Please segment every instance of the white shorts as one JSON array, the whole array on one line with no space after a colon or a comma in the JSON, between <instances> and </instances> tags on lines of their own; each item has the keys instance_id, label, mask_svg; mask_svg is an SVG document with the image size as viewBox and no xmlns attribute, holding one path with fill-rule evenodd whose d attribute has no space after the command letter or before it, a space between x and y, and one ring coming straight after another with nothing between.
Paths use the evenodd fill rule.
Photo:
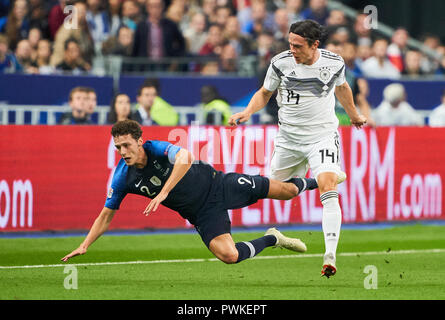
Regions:
<instances>
[{"instance_id":1,"label":"white shorts","mask_svg":"<svg viewBox=\"0 0 445 320\"><path fill-rule=\"evenodd\" d=\"M309 168L316 179L320 173L327 172L333 172L339 175L341 171L339 135L336 131L335 133L316 143L312 144L299 144L292 142L286 142L280 138L275 140L275 146L271 162L271 178L282 181L286 181L296 176L301 177L305 177Z\"/></svg>"}]
</instances>

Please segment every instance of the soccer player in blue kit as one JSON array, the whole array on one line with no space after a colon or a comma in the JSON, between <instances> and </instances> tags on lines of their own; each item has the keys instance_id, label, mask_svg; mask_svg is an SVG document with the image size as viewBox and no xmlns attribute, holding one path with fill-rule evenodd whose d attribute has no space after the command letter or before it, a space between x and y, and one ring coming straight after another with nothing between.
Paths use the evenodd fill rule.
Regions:
<instances>
[{"instance_id":1,"label":"soccer player in blue kit","mask_svg":"<svg viewBox=\"0 0 445 320\"><path fill-rule=\"evenodd\" d=\"M293 178L286 182L271 179L258 175L254 176L236 173L225 173L216 170L210 165L201 161L195 161L193 155L185 149L164 141L143 141L141 126L134 120L125 120L116 123L111 130L115 146L122 158L116 168L104 207L92 226L88 234L79 247L60 260L66 261L75 256L85 254L89 246L101 236L108 228L116 211L125 197L129 193L141 195L152 199L143 212L146 215L157 210L160 204L176 211L193 225L210 251L220 260L228 264L237 263L255 256L267 247L276 246L299 252L306 252L306 246L301 240L285 236L275 228L268 229L263 237L251 241L234 243L231 234L231 223L227 210L241 208L255 203L260 199L269 198L283 200L289 200L306 190L317 188L316 179L304 178Z\"/></svg>"}]
</instances>

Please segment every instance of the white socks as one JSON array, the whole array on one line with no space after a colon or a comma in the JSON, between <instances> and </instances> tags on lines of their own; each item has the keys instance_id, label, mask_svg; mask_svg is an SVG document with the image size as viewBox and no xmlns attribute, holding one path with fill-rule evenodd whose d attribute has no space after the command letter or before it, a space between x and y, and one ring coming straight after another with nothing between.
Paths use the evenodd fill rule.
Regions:
<instances>
[{"instance_id":1,"label":"white socks","mask_svg":"<svg viewBox=\"0 0 445 320\"><path fill-rule=\"evenodd\" d=\"M337 246L339 239L342 218L341 213L341 209L339 204L338 195L338 191L330 191L323 193L320 197L321 202L323 206L322 229L324 234L326 255L332 254L335 260Z\"/></svg>"}]
</instances>

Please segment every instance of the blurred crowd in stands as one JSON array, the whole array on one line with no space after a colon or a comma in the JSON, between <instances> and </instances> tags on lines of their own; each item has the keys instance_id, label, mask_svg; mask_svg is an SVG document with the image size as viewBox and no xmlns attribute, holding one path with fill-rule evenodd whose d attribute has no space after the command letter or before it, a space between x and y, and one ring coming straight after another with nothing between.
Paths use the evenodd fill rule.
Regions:
<instances>
[{"instance_id":1,"label":"blurred crowd in stands","mask_svg":"<svg viewBox=\"0 0 445 320\"><path fill-rule=\"evenodd\" d=\"M80 74L92 72L94 57L119 56L138 61L123 64L123 71L173 71L196 72L205 75L216 75L239 72L239 57L255 57L256 72L261 83L272 57L282 51L287 50L289 26L294 22L311 18L324 26L327 34L321 46L342 56L346 66L346 78L353 91L356 105L368 118L368 125L422 125L426 122L407 101L404 86L395 82L384 89L382 103L374 108L367 103L369 90L366 78L418 78L424 76L445 75L445 46L435 34L425 34L419 41L439 58L434 58L408 46L409 32L402 27L397 28L389 38L385 38L366 25L367 14L359 14L352 19L340 10L329 10L327 0L78 0L0 0L0 73L59 74ZM174 108L160 97L159 82L148 78L139 89L136 106L132 106L128 95L119 93L112 100L107 120L110 124L125 118L133 119L144 125L178 125L178 115ZM78 87L71 92L68 103L72 111L59 118L59 124L89 124L97 102L96 94L92 88ZM205 124L226 124L231 112L229 104L219 94L217 88L205 85L200 92ZM445 125L445 90L440 104L430 115L429 125ZM261 117L261 123L277 124L277 105L273 96ZM336 110L341 125L349 124L349 119L338 103ZM185 65L176 60L185 57L194 61Z\"/></svg>"},{"instance_id":2,"label":"blurred crowd in stands","mask_svg":"<svg viewBox=\"0 0 445 320\"><path fill-rule=\"evenodd\" d=\"M265 71L272 56L288 48L287 37L290 24L303 19L313 19L325 26L327 31L326 44L330 41L339 43L348 57L348 63L357 76L389 78L397 79L401 76L416 77L427 75L445 75L445 46L438 37L432 34L426 34L420 39L425 46L441 55L441 59L433 59L407 46L409 35L406 29L398 28L390 39L385 39L365 25L366 14L360 14L352 20L339 10L329 10L327 6L329 0L86 0L82 1L64 0L0 0L0 73L22 72L36 74L72 73L76 74L91 71L94 57L114 55L149 59L155 64L142 70L183 71L214 75L230 72L236 73L239 67L238 63L239 57L253 56L257 59L258 75ZM166 58L176 58L180 57L196 58L196 62L185 65L169 63L167 67L156 69L156 62ZM129 66L125 71L139 71Z\"/></svg>"}]
</instances>

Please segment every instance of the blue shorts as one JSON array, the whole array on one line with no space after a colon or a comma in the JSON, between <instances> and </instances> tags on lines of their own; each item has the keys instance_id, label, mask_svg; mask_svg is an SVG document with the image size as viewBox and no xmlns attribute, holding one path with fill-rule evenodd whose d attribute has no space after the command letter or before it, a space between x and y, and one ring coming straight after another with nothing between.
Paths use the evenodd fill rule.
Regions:
<instances>
[{"instance_id":1,"label":"blue shorts","mask_svg":"<svg viewBox=\"0 0 445 320\"><path fill-rule=\"evenodd\" d=\"M197 230L206 246L209 247L210 241L214 238L220 235L231 232L231 222L228 213L228 209L236 209L248 206L255 203L259 200L267 197L269 190L269 179L259 175L252 176L244 174L234 173L226 173L218 172L219 177L212 186L207 202L202 209L198 212L195 225L195 229Z\"/></svg>"}]
</instances>

